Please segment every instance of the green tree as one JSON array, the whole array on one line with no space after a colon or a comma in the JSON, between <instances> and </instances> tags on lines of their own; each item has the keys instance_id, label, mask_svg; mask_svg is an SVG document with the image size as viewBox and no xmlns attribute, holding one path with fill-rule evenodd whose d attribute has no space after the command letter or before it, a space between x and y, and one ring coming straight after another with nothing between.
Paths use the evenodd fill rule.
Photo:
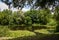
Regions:
<instances>
[{"instance_id":1,"label":"green tree","mask_svg":"<svg viewBox=\"0 0 59 40\"><path fill-rule=\"evenodd\" d=\"M51 17L51 13L49 9L43 9L39 11L40 19L40 23L44 25L46 25L49 21L49 20Z\"/></svg>"},{"instance_id":2,"label":"green tree","mask_svg":"<svg viewBox=\"0 0 59 40\"><path fill-rule=\"evenodd\" d=\"M39 14L37 10L31 10L29 11L28 11L24 13L25 17L32 20L32 25L34 23L38 23L39 19Z\"/></svg>"},{"instance_id":3,"label":"green tree","mask_svg":"<svg viewBox=\"0 0 59 40\"><path fill-rule=\"evenodd\" d=\"M54 16L56 20L57 24L56 29L57 32L59 32L59 6L57 6L55 10Z\"/></svg>"},{"instance_id":4,"label":"green tree","mask_svg":"<svg viewBox=\"0 0 59 40\"><path fill-rule=\"evenodd\" d=\"M18 28L19 30L20 25L24 24L24 16L22 11L16 11L18 12L13 12L11 16L9 18L9 28L14 29ZM10 28L10 26L11 26L11 27Z\"/></svg>"},{"instance_id":5,"label":"green tree","mask_svg":"<svg viewBox=\"0 0 59 40\"><path fill-rule=\"evenodd\" d=\"M24 13L25 17L30 17L31 21L32 19L32 24L37 23L38 25L38 23L46 25L44 24L48 24L47 23L49 19L47 18L51 18L49 16L51 15L50 11L48 9L44 9L42 10L37 11L39 10L31 10L27 12Z\"/></svg>"},{"instance_id":6,"label":"green tree","mask_svg":"<svg viewBox=\"0 0 59 40\"><path fill-rule=\"evenodd\" d=\"M25 25L31 26L32 25L32 21L30 17L28 16L26 17L25 18L25 22L24 20Z\"/></svg>"},{"instance_id":7,"label":"green tree","mask_svg":"<svg viewBox=\"0 0 59 40\"><path fill-rule=\"evenodd\" d=\"M9 17L12 13L12 11L8 10L3 10L0 14L0 24L4 25L8 25L9 23Z\"/></svg>"}]
</instances>

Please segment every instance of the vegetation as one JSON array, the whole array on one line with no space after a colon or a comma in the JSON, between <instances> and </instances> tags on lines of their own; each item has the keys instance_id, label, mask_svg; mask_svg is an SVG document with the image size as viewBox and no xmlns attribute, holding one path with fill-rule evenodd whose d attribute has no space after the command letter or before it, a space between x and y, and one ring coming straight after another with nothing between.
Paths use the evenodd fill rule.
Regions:
<instances>
[{"instance_id":1,"label":"vegetation","mask_svg":"<svg viewBox=\"0 0 59 40\"><path fill-rule=\"evenodd\" d=\"M13 7L17 8L18 6L18 10L20 7L21 9L25 7L23 6L30 5L31 7L32 10L34 8L35 9L39 7L43 8L47 8L51 5L56 6L55 4L57 3L54 1L57 1L58 3L59 0L11 0L12 1L8 0L0 0L9 6L10 9L12 3L13 5ZM27 2L27 3L26 4L26 2Z\"/></svg>"},{"instance_id":2,"label":"vegetation","mask_svg":"<svg viewBox=\"0 0 59 40\"><path fill-rule=\"evenodd\" d=\"M8 35L6 34L10 34L8 27L9 26L0 26L0 37L4 37Z\"/></svg>"},{"instance_id":3,"label":"vegetation","mask_svg":"<svg viewBox=\"0 0 59 40\"><path fill-rule=\"evenodd\" d=\"M7 0L0 0L3 2L8 5L9 9L8 11L8 9L1 11L0 12L0 37L12 37L14 38L11 40L15 40L13 39L17 40L33 40L31 39L36 40L40 40L38 39L44 40L45 37L47 40L48 40L47 37L51 40L54 39L56 36L56 40L59 36L58 33L59 35L59 6L54 4L56 3L56 1L58 2L58 0L38 0L34 1L36 0L15 0L11 1ZM32 8L28 11L24 12L20 10L13 12L10 10L11 6L12 3L12 6L19 9L20 8L21 9L25 7L27 5L28 6L28 5ZM52 5L52 11L48 8ZM52 13L53 10L53 15ZM27 2L27 4L25 3ZM51 37L52 39L50 39ZM53 9L54 8L56 9Z\"/></svg>"},{"instance_id":4,"label":"vegetation","mask_svg":"<svg viewBox=\"0 0 59 40\"><path fill-rule=\"evenodd\" d=\"M45 29L48 28L49 29L48 25L49 26L52 26L50 28L51 30L53 25L54 27L55 25L55 28L52 28L55 29L56 28L56 24L57 25L55 20L54 20L53 16L49 10L50 9L45 9L41 10L31 10L24 13L22 11L14 12L13 12L9 10L5 10L0 12L0 16L1 14L0 19L0 25L8 26L9 31L10 29L15 30L33 30L33 31L37 29L43 29L41 28ZM5 31L7 30L2 29ZM3 26L3 28L4 28L4 27Z\"/></svg>"}]
</instances>

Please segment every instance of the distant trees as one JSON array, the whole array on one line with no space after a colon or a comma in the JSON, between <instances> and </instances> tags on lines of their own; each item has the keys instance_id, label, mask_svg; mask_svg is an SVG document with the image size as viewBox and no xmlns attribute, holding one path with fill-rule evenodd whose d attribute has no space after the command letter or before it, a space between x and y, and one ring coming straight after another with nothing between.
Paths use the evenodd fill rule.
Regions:
<instances>
[{"instance_id":1,"label":"distant trees","mask_svg":"<svg viewBox=\"0 0 59 40\"><path fill-rule=\"evenodd\" d=\"M11 3L10 1L10 0L0 0L9 6L9 8L10 10L10 6L12 3L13 7L17 8L16 7L19 9L20 7L20 9L25 8L23 7L29 5L31 8L31 10L24 13L22 17L21 14L23 13L17 12L12 13L12 11L8 10L3 10L5 11L0 12L0 25L10 25L13 24L11 25L16 24L18 25L21 24L31 25L35 23L43 25L46 25L49 21L49 20L51 17L52 16L50 10L48 9L50 6L51 4L53 8L55 6L55 10L54 13L55 11L54 15L56 15L54 17L57 22L56 30L59 31L59 5L55 5L57 2L59 2L59 0L11 0ZM40 10L36 10L34 9L38 9L41 8ZM32 10L33 9L35 10ZM19 15L19 13L20 13L20 14Z\"/></svg>"},{"instance_id":2,"label":"distant trees","mask_svg":"<svg viewBox=\"0 0 59 40\"><path fill-rule=\"evenodd\" d=\"M39 24L39 25L50 25L51 26L52 25L52 26L58 25L56 26L56 31L59 31L59 28L58 28L59 27L59 19L58 18L59 18L59 14L58 13L59 13L59 7L56 7L55 12L54 14L51 14L50 10L49 9L41 9L41 10L30 10L26 12L18 11L17 12L13 12L11 10L3 10L3 11L0 11L0 25L11 25L11 27L14 27L14 26L12 26L12 25L17 25L18 26L18 25L23 25L23 26L32 26L33 24ZM56 21L55 21L56 20ZM23 25L24 24L24 25ZM16 27L15 28L16 28Z\"/></svg>"},{"instance_id":3,"label":"distant trees","mask_svg":"<svg viewBox=\"0 0 59 40\"><path fill-rule=\"evenodd\" d=\"M55 26L56 27L56 31L58 31L59 32L59 7L56 7L55 12L54 14L51 14L51 13L49 9L41 9L41 10L30 10L26 12L18 11L17 12L13 12L11 10L3 10L3 11L0 11L0 25L10 25L10 28L15 26L16 24L18 29L19 28L19 25L22 25L22 26L29 26L30 27L30 26L33 26L33 24L37 25L38 26L38 25L49 25L49 26ZM39 24L37 25L37 24ZM20 27L21 28L21 26ZM15 27L16 28L16 27Z\"/></svg>"},{"instance_id":4,"label":"distant trees","mask_svg":"<svg viewBox=\"0 0 59 40\"><path fill-rule=\"evenodd\" d=\"M51 14L49 10L50 9L44 9L42 10L31 10L23 13L22 11L14 12L13 12L10 10L5 10L0 12L0 25L20 25L24 24L25 25L32 26L32 24L37 24L46 25L47 24Z\"/></svg>"}]
</instances>

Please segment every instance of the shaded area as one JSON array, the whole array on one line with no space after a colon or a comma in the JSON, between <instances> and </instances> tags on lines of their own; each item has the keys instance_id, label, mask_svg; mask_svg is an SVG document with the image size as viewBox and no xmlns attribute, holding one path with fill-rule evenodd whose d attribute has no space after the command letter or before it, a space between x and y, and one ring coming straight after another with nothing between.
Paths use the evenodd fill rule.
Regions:
<instances>
[{"instance_id":1,"label":"shaded area","mask_svg":"<svg viewBox=\"0 0 59 40\"><path fill-rule=\"evenodd\" d=\"M42 25L36 26L38 25L34 26L32 24L32 26L20 25L12 25L14 26L10 26L8 27L12 30L29 30L30 31L40 29L46 29L48 27L46 25Z\"/></svg>"}]
</instances>

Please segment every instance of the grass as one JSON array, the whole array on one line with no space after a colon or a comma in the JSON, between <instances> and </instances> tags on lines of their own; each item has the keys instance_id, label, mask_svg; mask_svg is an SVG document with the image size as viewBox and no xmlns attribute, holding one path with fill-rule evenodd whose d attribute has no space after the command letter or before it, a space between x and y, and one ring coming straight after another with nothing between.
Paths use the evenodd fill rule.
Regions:
<instances>
[{"instance_id":1,"label":"grass","mask_svg":"<svg viewBox=\"0 0 59 40\"><path fill-rule=\"evenodd\" d=\"M35 30L35 32L27 31L28 30L23 30L11 31L11 34L9 34L13 37L15 38L9 39L10 40L58 40L59 38L59 34L55 33L57 34L52 34L48 31L44 29L40 29L42 30Z\"/></svg>"},{"instance_id":2,"label":"grass","mask_svg":"<svg viewBox=\"0 0 59 40\"><path fill-rule=\"evenodd\" d=\"M33 33L32 31L27 31L27 30L15 30L15 31L9 30L10 32L9 34L8 33L6 38L4 38L6 40L6 38L9 40L53 40L56 39L57 40L59 36L59 35L56 35L56 34L59 34L59 33L56 33L56 34L51 34L51 32L48 31L47 29L40 29L40 30L35 30ZM11 38L9 38L10 36ZM2 39L3 39L3 38Z\"/></svg>"},{"instance_id":3,"label":"grass","mask_svg":"<svg viewBox=\"0 0 59 40\"><path fill-rule=\"evenodd\" d=\"M41 38L45 39L44 38L46 39L47 37L52 38L52 37L56 37L56 34L58 34L59 34L59 33L52 34L54 33L52 33L53 31L46 29L39 29L37 30L32 31L24 30L9 30L9 34L6 35L7 39L8 37L12 37L13 40L16 40L14 39L19 40L17 39L24 40L32 40L30 39L34 40L37 39L35 40L39 39L43 39ZM50 28L49 27L49 29L50 29ZM52 29L53 29L53 28L52 27ZM51 35L52 35L52 36L51 37ZM59 35L57 35L57 36L58 36Z\"/></svg>"},{"instance_id":4,"label":"grass","mask_svg":"<svg viewBox=\"0 0 59 40\"><path fill-rule=\"evenodd\" d=\"M46 29L41 29L39 30L35 30L35 32L43 33L44 34L52 34Z\"/></svg>"},{"instance_id":5,"label":"grass","mask_svg":"<svg viewBox=\"0 0 59 40\"><path fill-rule=\"evenodd\" d=\"M8 37L18 37L29 36L34 36L35 34L35 33L25 30L17 30L15 31L10 31L10 34L8 34Z\"/></svg>"},{"instance_id":6,"label":"grass","mask_svg":"<svg viewBox=\"0 0 59 40\"><path fill-rule=\"evenodd\" d=\"M10 30L10 34L7 34L8 37L18 37L29 36L35 36L37 34L33 33L36 32L44 34L51 34L48 30L44 29L39 29L41 30L36 30L33 32L29 31L25 30L18 30L14 31Z\"/></svg>"},{"instance_id":7,"label":"grass","mask_svg":"<svg viewBox=\"0 0 59 40\"><path fill-rule=\"evenodd\" d=\"M30 31L26 30L14 30L16 31L12 30L9 30L9 34L5 35L8 37L18 37L29 36L35 36L37 34L33 33L36 32L44 34L51 34L51 32L50 32L46 29L42 29L38 30L34 30L34 31L35 32ZM6 26L1 26L4 27ZM7 29L6 28L6 30L7 30ZM5 30L4 29L4 31L5 31Z\"/></svg>"}]
</instances>

